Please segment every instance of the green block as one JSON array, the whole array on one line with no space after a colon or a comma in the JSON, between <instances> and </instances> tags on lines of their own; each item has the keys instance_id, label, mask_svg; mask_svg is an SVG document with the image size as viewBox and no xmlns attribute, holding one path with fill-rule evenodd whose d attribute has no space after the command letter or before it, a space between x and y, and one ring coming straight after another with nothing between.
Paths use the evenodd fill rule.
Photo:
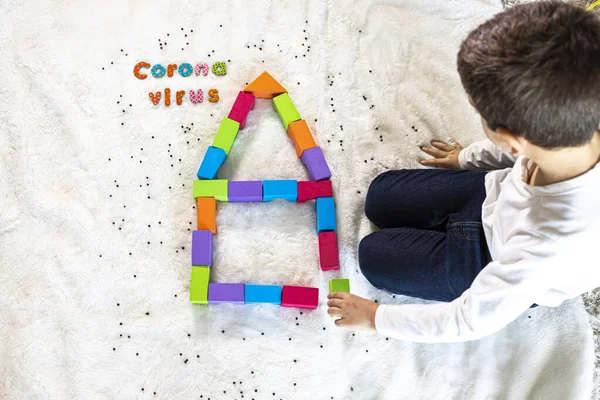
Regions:
<instances>
[{"instance_id":1,"label":"green block","mask_svg":"<svg viewBox=\"0 0 600 400\"><path fill-rule=\"evenodd\" d=\"M222 121L212 144L213 147L219 148L225 151L226 155L228 155L230 151L239 130L239 122L233 120L225 117Z\"/></svg>"},{"instance_id":2,"label":"green block","mask_svg":"<svg viewBox=\"0 0 600 400\"><path fill-rule=\"evenodd\" d=\"M299 121L301 117L288 94L289 93L284 93L273 98L273 104L275 109L279 115L281 119L286 130L288 129L288 125L292 122Z\"/></svg>"},{"instance_id":3,"label":"green block","mask_svg":"<svg viewBox=\"0 0 600 400\"><path fill-rule=\"evenodd\" d=\"M196 304L208 304L208 290L210 274L210 267L204 266L192 266L192 270L190 286L190 302Z\"/></svg>"},{"instance_id":4,"label":"green block","mask_svg":"<svg viewBox=\"0 0 600 400\"><path fill-rule=\"evenodd\" d=\"M217 200L223 202L228 202L228 180L224 179L217 179L215 180L195 180L193 184L193 196L195 199L199 197L213 197Z\"/></svg>"},{"instance_id":5,"label":"green block","mask_svg":"<svg viewBox=\"0 0 600 400\"><path fill-rule=\"evenodd\" d=\"M341 292L350 293L350 286L349 279L334 278L336 279L331 279L329 282L329 291L330 293L337 292Z\"/></svg>"}]
</instances>

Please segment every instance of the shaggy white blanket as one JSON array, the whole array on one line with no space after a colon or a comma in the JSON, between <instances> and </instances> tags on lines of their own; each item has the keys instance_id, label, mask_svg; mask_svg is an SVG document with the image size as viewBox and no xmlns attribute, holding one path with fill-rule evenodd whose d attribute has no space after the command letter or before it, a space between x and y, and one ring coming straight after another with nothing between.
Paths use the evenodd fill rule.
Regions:
<instances>
[{"instance_id":1,"label":"shaggy white blanket","mask_svg":"<svg viewBox=\"0 0 600 400\"><path fill-rule=\"evenodd\" d=\"M326 314L327 280L335 276L350 277L352 292L386 303L414 301L372 289L357 269L357 243L370 229L362 211L366 186L377 173L391 168L416 167L420 144L432 138L453 136L465 144L482 136L477 117L469 106L455 71L455 56L460 42L468 31L501 9L499 0L305 1L95 1L0 0L0 393L2 399L448 399L589 399L593 365L592 335L580 300L570 301L558 309L536 308L493 336L472 343L427 345L389 340L376 334L337 329ZM290 283L319 286L321 306L313 312L270 306L192 306L188 301L191 231L196 225L190 186L202 156L239 90L265 69L286 87L323 149L331 167L337 202L342 270L323 274L318 267L314 212L311 204L219 204L214 276L220 282ZM308 178L269 101L258 101L223 168L222 176L229 179ZM138 61L167 64L225 61L228 75L136 79L132 73ZM193 105L186 94L181 106L175 105L176 90L204 89L205 102ZM172 88L172 106L152 105L147 92ZM219 89L219 102L207 102L210 87Z\"/></svg>"}]
</instances>

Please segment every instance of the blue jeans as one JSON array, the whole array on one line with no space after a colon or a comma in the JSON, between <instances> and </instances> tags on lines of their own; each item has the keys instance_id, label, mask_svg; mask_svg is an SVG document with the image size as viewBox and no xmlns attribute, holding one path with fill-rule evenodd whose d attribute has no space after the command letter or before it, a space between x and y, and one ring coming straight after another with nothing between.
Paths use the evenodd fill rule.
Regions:
<instances>
[{"instance_id":1,"label":"blue jeans","mask_svg":"<svg viewBox=\"0 0 600 400\"><path fill-rule=\"evenodd\" d=\"M366 216L381 229L363 238L359 246L359 263L365 277L376 287L390 292L429 300L452 301L468 289L477 275L491 260L481 223L481 208L486 195L484 183L485 172L418 169L385 172L376 177L369 187L365 207Z\"/></svg>"}]
</instances>

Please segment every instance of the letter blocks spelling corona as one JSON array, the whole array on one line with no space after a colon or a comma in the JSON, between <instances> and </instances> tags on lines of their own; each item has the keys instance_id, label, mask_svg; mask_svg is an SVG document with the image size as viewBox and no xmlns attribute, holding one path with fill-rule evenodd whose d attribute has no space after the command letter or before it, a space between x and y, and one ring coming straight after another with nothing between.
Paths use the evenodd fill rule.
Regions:
<instances>
[{"instance_id":1,"label":"letter blocks spelling corona","mask_svg":"<svg viewBox=\"0 0 600 400\"><path fill-rule=\"evenodd\" d=\"M217 234L216 217L216 202L270 202L278 199L300 203L315 200L317 219L318 248L321 270L326 271L339 269L339 262L335 208L330 171L322 151L317 145L306 122L301 117L286 90L269 73L265 72L238 94L230 113L221 122L211 146L207 149L193 184L193 196L196 200L198 228L192 232L192 271L190 289L190 302L198 304L214 304L223 303L246 304L264 303L299 308L315 309L318 304L318 288L289 285L265 285L238 283L222 283L210 282L210 271L214 267L212 257L213 235ZM224 163L240 130L244 129L249 112L254 108L256 98L272 99L274 107L295 147L296 153L306 167L312 180L308 181L287 180L233 181L218 178L219 169Z\"/></svg>"}]
</instances>

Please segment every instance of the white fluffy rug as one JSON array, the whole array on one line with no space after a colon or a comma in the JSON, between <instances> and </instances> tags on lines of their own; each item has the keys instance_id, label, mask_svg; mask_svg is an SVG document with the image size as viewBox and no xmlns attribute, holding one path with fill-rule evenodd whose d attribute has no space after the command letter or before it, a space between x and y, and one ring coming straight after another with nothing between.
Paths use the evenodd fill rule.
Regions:
<instances>
[{"instance_id":1,"label":"white fluffy rug","mask_svg":"<svg viewBox=\"0 0 600 400\"><path fill-rule=\"evenodd\" d=\"M390 168L415 167L419 144L431 138L453 136L466 143L481 137L479 124L462 91L454 65L458 45L469 30L501 9L500 0L394 1L205 1L169 2L152 0L87 2L0 0L0 349L0 398L7 399L438 399L584 399L590 396L594 355L591 332L580 299L556 309L536 308L493 336L472 343L425 345L388 340L375 334L338 330L324 307L328 279L336 275L350 277L353 292L387 303L411 301L374 290L357 271L356 250L359 239L370 229L362 211L366 186L377 173ZM319 271L312 204L219 204L214 277L222 282L290 283L319 286L322 306L311 312L268 306L192 306L188 301L191 229L196 228L191 186L202 155L239 90L264 69L272 73L287 89L324 150L332 170L338 208L342 269L336 274ZM229 179L308 178L269 101L259 101L222 170ZM131 71L138 61L167 64L226 61L228 75L136 79ZM153 106L147 94L168 87L173 91L218 88L220 102L193 104L186 97L182 106Z\"/></svg>"}]
</instances>

